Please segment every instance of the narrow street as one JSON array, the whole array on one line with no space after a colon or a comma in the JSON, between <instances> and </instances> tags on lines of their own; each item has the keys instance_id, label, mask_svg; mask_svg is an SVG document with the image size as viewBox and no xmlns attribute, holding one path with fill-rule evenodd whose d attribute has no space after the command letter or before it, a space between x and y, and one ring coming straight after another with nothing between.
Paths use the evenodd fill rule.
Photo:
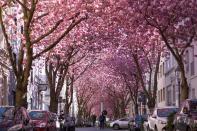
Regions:
<instances>
[{"instance_id":1,"label":"narrow street","mask_svg":"<svg viewBox=\"0 0 197 131\"><path fill-rule=\"evenodd\" d=\"M197 0L0 0L0 131L18 131L43 130L58 131L62 130L89 131L120 131L139 130L156 130L197 131L197 19ZM104 130L98 127L106 127ZM130 128L128 129L118 129L120 128Z\"/></svg>"},{"instance_id":2,"label":"narrow street","mask_svg":"<svg viewBox=\"0 0 197 131\"><path fill-rule=\"evenodd\" d=\"M114 130L109 128L103 129L105 130L101 130L98 128L92 127L89 127L85 128L77 128L76 131L129 131L125 129L123 130Z\"/></svg>"}]
</instances>

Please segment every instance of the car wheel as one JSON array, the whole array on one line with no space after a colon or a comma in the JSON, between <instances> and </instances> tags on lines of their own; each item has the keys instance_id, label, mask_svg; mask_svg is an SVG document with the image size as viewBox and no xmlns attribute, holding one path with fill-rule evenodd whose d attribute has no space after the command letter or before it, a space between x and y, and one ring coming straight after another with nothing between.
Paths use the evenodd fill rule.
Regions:
<instances>
[{"instance_id":1,"label":"car wheel","mask_svg":"<svg viewBox=\"0 0 197 131\"><path fill-rule=\"evenodd\" d=\"M188 126L186 131L191 131L191 128L189 127Z\"/></svg>"},{"instance_id":2,"label":"car wheel","mask_svg":"<svg viewBox=\"0 0 197 131\"><path fill-rule=\"evenodd\" d=\"M155 125L154 131L158 131L157 127Z\"/></svg>"},{"instance_id":3,"label":"car wheel","mask_svg":"<svg viewBox=\"0 0 197 131\"><path fill-rule=\"evenodd\" d=\"M113 127L114 130L118 130L119 129L119 125L118 124L114 124Z\"/></svg>"},{"instance_id":4,"label":"car wheel","mask_svg":"<svg viewBox=\"0 0 197 131\"><path fill-rule=\"evenodd\" d=\"M150 127L148 125L146 129L147 131L151 131Z\"/></svg>"},{"instance_id":5,"label":"car wheel","mask_svg":"<svg viewBox=\"0 0 197 131\"><path fill-rule=\"evenodd\" d=\"M180 131L175 127L174 126L173 131Z\"/></svg>"}]
</instances>

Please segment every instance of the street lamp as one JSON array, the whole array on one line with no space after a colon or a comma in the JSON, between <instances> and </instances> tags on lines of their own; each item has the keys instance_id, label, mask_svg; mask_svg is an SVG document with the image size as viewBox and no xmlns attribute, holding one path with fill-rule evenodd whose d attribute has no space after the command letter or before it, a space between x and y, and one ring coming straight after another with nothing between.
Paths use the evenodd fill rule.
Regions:
<instances>
[{"instance_id":1,"label":"street lamp","mask_svg":"<svg viewBox=\"0 0 197 131\"><path fill-rule=\"evenodd\" d=\"M180 107L180 81L181 83L180 76L180 67L178 65L177 68L175 70L175 75L177 80L178 88L178 107Z\"/></svg>"}]
</instances>

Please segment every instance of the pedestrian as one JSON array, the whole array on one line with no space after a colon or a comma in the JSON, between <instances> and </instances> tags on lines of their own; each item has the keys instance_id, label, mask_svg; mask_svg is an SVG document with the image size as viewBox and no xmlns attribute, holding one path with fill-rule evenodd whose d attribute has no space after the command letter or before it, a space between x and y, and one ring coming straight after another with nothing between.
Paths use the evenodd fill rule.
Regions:
<instances>
[{"instance_id":1,"label":"pedestrian","mask_svg":"<svg viewBox=\"0 0 197 131\"><path fill-rule=\"evenodd\" d=\"M97 116L96 115L92 115L91 117L93 125L94 128L95 125Z\"/></svg>"},{"instance_id":2,"label":"pedestrian","mask_svg":"<svg viewBox=\"0 0 197 131\"><path fill-rule=\"evenodd\" d=\"M65 117L64 113L61 109L59 119L60 127L60 131L63 131L63 126L64 122L63 124L64 121L62 121L66 118Z\"/></svg>"},{"instance_id":3,"label":"pedestrian","mask_svg":"<svg viewBox=\"0 0 197 131\"><path fill-rule=\"evenodd\" d=\"M139 131L140 131L140 130L142 126L142 116L138 114L136 114L135 117L136 129L134 130Z\"/></svg>"},{"instance_id":4,"label":"pedestrian","mask_svg":"<svg viewBox=\"0 0 197 131\"><path fill-rule=\"evenodd\" d=\"M106 118L104 114L102 113L99 118L100 125L100 129L104 129L105 121Z\"/></svg>"}]
</instances>

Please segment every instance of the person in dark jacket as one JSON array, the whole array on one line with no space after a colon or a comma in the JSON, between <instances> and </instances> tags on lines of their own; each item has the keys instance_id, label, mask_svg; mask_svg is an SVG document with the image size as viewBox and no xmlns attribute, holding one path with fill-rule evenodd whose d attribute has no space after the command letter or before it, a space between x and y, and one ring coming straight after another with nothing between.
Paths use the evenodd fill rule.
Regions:
<instances>
[{"instance_id":1,"label":"person in dark jacket","mask_svg":"<svg viewBox=\"0 0 197 131\"><path fill-rule=\"evenodd\" d=\"M99 118L100 125L100 129L104 129L104 127L106 119L105 115L102 113Z\"/></svg>"},{"instance_id":2,"label":"person in dark jacket","mask_svg":"<svg viewBox=\"0 0 197 131\"><path fill-rule=\"evenodd\" d=\"M96 115L92 115L91 117L93 125L94 128L95 125L97 116Z\"/></svg>"}]
</instances>

